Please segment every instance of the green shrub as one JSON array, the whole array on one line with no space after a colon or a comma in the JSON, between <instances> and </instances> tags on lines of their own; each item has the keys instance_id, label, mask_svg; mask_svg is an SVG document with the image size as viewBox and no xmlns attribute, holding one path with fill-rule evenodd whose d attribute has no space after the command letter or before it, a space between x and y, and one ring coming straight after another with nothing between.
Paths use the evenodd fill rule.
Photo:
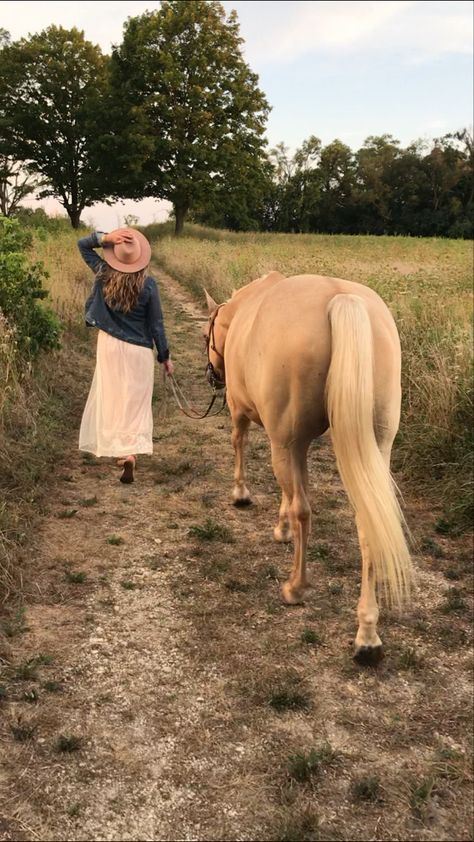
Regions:
<instances>
[{"instance_id":1,"label":"green shrub","mask_svg":"<svg viewBox=\"0 0 474 842\"><path fill-rule=\"evenodd\" d=\"M16 345L20 354L28 358L33 358L42 350L59 348L60 324L58 318L52 311L39 303L48 294L42 287L42 282L48 276L41 263L30 264L25 251L31 242L30 234L20 224L17 220L0 217L0 310L15 330Z\"/></svg>"},{"instance_id":2,"label":"green shrub","mask_svg":"<svg viewBox=\"0 0 474 842\"><path fill-rule=\"evenodd\" d=\"M19 221L23 229L27 228L33 231L42 238L46 238L48 235L71 231L71 225L67 216L50 216L45 212L43 208L37 208L34 210L31 208L19 207L14 214L14 218ZM80 229L87 228L84 224L80 223Z\"/></svg>"}]
</instances>

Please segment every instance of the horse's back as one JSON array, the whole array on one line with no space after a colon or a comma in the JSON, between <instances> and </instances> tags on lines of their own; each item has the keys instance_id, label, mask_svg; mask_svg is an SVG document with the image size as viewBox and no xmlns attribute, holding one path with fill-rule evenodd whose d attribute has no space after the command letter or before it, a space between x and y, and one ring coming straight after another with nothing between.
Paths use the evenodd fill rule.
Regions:
<instances>
[{"instance_id":1,"label":"horse's back","mask_svg":"<svg viewBox=\"0 0 474 842\"><path fill-rule=\"evenodd\" d=\"M320 435L327 427L324 391L331 358L331 332L327 309L333 298L340 294L356 294L364 300L373 329L376 376L381 383L389 377L395 381L399 375L399 348L397 331L387 306L373 290L360 284L342 279L315 275L298 275L276 278L264 288L260 287L242 298L232 322L226 345L226 374L229 387L240 401L252 406L266 428L277 425L289 429L296 425L307 430L310 437Z\"/></svg>"}]
</instances>

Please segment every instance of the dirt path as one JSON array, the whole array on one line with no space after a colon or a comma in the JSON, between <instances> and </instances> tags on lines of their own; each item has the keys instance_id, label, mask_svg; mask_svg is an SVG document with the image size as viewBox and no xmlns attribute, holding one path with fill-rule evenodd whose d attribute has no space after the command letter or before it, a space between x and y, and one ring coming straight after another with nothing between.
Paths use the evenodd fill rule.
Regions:
<instances>
[{"instance_id":1,"label":"dirt path","mask_svg":"<svg viewBox=\"0 0 474 842\"><path fill-rule=\"evenodd\" d=\"M414 610L401 621L384 613L380 629L388 654L378 671L361 671L350 659L360 569L354 527L327 442L313 447L311 458L313 521L310 564L314 587L304 607L286 609L279 600L279 585L288 572L291 549L270 541L279 501L263 431L252 429L249 453L249 483L255 505L242 512L231 505L232 458L227 415L196 423L183 418L169 399L165 408L162 384L157 380L155 456L141 459L136 484L122 487L112 460L86 459L76 451L76 431L71 436L70 458L53 481L35 556L38 571L23 630L13 638L14 660L1 682L0 840L248 840L385 839L462 840L472 838L470 798L472 779L468 741L471 722L468 551L464 541L437 537L433 530L435 516L418 505L407 512L422 551L419 600ZM181 384L202 406L208 398L200 336L202 313L172 279L159 272L168 332Z\"/></svg>"}]
</instances>

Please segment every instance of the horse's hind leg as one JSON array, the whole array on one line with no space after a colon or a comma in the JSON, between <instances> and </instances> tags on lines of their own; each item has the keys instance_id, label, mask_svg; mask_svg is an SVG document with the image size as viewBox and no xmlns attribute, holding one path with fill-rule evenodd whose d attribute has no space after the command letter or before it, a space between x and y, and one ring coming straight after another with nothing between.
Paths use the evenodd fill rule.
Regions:
<instances>
[{"instance_id":1,"label":"horse's hind leg","mask_svg":"<svg viewBox=\"0 0 474 842\"><path fill-rule=\"evenodd\" d=\"M383 656L382 643L377 633L377 625L379 613L375 590L374 573L368 546L361 528L357 525L360 546L362 558L362 573L361 592L357 610L359 626L355 641L354 659L360 664L371 665L377 664Z\"/></svg>"},{"instance_id":2,"label":"horse's hind leg","mask_svg":"<svg viewBox=\"0 0 474 842\"><path fill-rule=\"evenodd\" d=\"M308 585L306 574L306 550L311 521L311 510L307 496L307 467L306 462L307 446L299 448L294 447L290 449L277 446L272 442L272 463L275 475L288 504L288 516L294 541L294 553L293 566L288 580L282 587L283 598L289 604L296 604L302 601L305 590Z\"/></svg>"},{"instance_id":3,"label":"horse's hind leg","mask_svg":"<svg viewBox=\"0 0 474 842\"><path fill-rule=\"evenodd\" d=\"M286 493L282 490L282 498L279 513L279 518L277 526L274 529L274 536L276 541L283 543L287 543L292 539L292 534L289 522L289 502Z\"/></svg>"},{"instance_id":4,"label":"horse's hind leg","mask_svg":"<svg viewBox=\"0 0 474 842\"><path fill-rule=\"evenodd\" d=\"M233 501L235 506L245 506L251 504L251 498L246 483L244 460L244 450L248 435L248 431L250 424L250 420L244 415L232 416L233 427L232 432L232 443L235 453L235 466L234 477L235 483L233 491Z\"/></svg>"},{"instance_id":5,"label":"horse's hind leg","mask_svg":"<svg viewBox=\"0 0 474 842\"><path fill-rule=\"evenodd\" d=\"M383 656L382 642L377 632L377 626L379 611L376 596L373 566L371 562L369 549L363 531L357 522L357 527L362 560L362 573L361 592L357 610L359 624L355 642L354 659L362 665L376 665ZM390 468L391 441L390 444L386 443L380 445L381 453Z\"/></svg>"}]
</instances>

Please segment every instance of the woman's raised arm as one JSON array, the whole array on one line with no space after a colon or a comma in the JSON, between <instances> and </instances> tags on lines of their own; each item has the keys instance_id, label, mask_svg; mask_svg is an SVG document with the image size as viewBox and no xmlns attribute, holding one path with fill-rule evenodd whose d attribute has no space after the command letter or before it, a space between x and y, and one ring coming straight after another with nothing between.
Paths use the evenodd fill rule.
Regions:
<instances>
[{"instance_id":1,"label":"woman's raised arm","mask_svg":"<svg viewBox=\"0 0 474 842\"><path fill-rule=\"evenodd\" d=\"M80 239L77 244L82 257L85 262L92 270L96 274L103 267L104 263L103 259L99 256L95 250L101 246L106 235L102 232L97 231L86 237Z\"/></svg>"}]
</instances>

